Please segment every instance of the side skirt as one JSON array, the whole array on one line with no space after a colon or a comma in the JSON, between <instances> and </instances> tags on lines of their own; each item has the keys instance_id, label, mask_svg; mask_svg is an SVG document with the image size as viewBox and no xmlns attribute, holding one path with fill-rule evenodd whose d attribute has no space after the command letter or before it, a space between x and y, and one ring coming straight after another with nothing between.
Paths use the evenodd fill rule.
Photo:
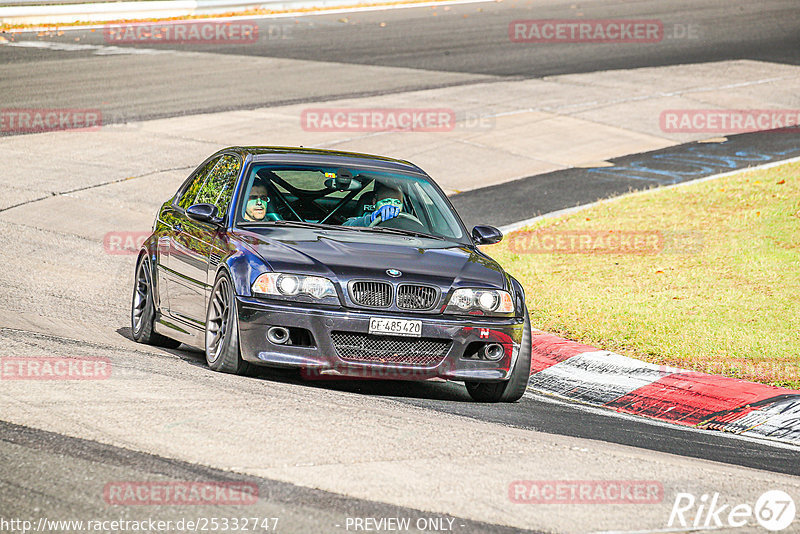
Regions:
<instances>
[{"instance_id":1,"label":"side skirt","mask_svg":"<svg viewBox=\"0 0 800 534\"><path fill-rule=\"evenodd\" d=\"M201 350L205 349L204 331L181 321L173 319L167 320L164 316L159 313L154 323L154 330L158 333L173 339L179 340L183 343Z\"/></svg>"}]
</instances>

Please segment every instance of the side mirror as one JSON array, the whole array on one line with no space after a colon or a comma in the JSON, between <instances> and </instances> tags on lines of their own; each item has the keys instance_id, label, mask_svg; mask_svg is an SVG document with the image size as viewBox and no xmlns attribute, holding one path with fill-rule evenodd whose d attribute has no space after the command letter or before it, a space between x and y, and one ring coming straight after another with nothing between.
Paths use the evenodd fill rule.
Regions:
<instances>
[{"instance_id":1,"label":"side mirror","mask_svg":"<svg viewBox=\"0 0 800 534\"><path fill-rule=\"evenodd\" d=\"M190 218L197 221L218 225L223 221L218 215L218 209L214 204L200 203L199 204L195 204L186 209L186 215Z\"/></svg>"},{"instance_id":2,"label":"side mirror","mask_svg":"<svg viewBox=\"0 0 800 534\"><path fill-rule=\"evenodd\" d=\"M501 231L495 227L483 225L478 225L473 228L472 233L472 240L478 245L489 245L498 243L503 239L503 235Z\"/></svg>"}]
</instances>

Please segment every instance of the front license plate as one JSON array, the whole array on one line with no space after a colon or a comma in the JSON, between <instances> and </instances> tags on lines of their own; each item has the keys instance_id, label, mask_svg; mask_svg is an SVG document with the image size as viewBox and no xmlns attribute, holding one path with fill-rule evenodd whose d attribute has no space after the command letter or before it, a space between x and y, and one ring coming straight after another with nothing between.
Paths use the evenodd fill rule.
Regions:
<instances>
[{"instance_id":1,"label":"front license plate","mask_svg":"<svg viewBox=\"0 0 800 534\"><path fill-rule=\"evenodd\" d=\"M417 337L421 337L422 322L417 320L387 319L385 318L371 318L369 326L369 334L386 334L402 336Z\"/></svg>"}]
</instances>

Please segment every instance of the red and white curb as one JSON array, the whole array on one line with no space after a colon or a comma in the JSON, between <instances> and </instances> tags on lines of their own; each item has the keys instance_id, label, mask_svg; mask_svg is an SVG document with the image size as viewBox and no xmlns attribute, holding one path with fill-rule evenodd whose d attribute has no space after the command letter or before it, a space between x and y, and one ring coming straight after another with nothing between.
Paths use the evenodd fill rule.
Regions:
<instances>
[{"instance_id":1,"label":"red and white curb","mask_svg":"<svg viewBox=\"0 0 800 534\"><path fill-rule=\"evenodd\" d=\"M531 376L528 389L614 410L618 412L643 416L679 425L730 432L740 435L769 439L800 446L800 391L760 384L737 379L652 364L564 339L554 335L543 333L533 335Z\"/></svg>"}]
</instances>

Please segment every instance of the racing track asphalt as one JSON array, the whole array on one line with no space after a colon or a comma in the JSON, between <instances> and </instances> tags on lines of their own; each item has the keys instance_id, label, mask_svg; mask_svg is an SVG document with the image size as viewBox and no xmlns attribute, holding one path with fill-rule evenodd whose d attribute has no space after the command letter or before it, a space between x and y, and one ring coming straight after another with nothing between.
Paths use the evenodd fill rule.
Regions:
<instances>
[{"instance_id":1,"label":"racing track asphalt","mask_svg":"<svg viewBox=\"0 0 800 534\"><path fill-rule=\"evenodd\" d=\"M793 475L800 475L797 449L767 442L740 439L718 432L700 431L657 422L638 416L616 416L607 410L586 408L578 404L528 392L519 402L511 405L476 404L472 402L461 384L409 383L327 382L323 386L359 394L387 396L396 400L424 408L525 429L575 437L594 439L641 448Z\"/></svg>"},{"instance_id":2,"label":"racing track asphalt","mask_svg":"<svg viewBox=\"0 0 800 534\"><path fill-rule=\"evenodd\" d=\"M28 518L32 503L48 511L49 519L74 519L146 521L150 518L176 522L183 519L238 517L278 518L278 532L318 532L325 528L345 531L347 518L379 517L409 518L412 524L428 518L450 519L458 532L496 534L531 531L406 508L368 500L349 498L329 492L295 485L285 482L232 473L204 466L135 451L0 421L0 486L8 489L0 515L7 520L11 517ZM110 506L99 508L95 502L108 480L157 480L161 482L238 483L257 485L259 500L243 512L242 507L211 505L126 507L122 508ZM47 476L35 476L37 472L46 472Z\"/></svg>"},{"instance_id":3,"label":"racing track asphalt","mask_svg":"<svg viewBox=\"0 0 800 534\"><path fill-rule=\"evenodd\" d=\"M7 35L11 39L80 46L113 44L124 50L92 49L63 50L0 45L0 64L7 66L5 77L0 71L0 94L4 95L3 108L104 108L104 123L301 103L485 82L599 71L743 59L800 65L800 14L794 0L717 0L698 2L675 0L651 0L623 3L604 0L577 4L572 0L510 1L434 7L258 20L260 38L253 44L147 44L128 45L106 42L103 31L64 29L62 33ZM651 44L525 44L509 42L508 23L520 19L654 19L664 22L665 40ZM350 67L357 65L414 69L403 72L390 70L360 77ZM279 62L264 62L268 59L308 61L298 70ZM146 54L153 48L166 53L161 57ZM123 53L141 48L144 55Z\"/></svg>"}]
</instances>

